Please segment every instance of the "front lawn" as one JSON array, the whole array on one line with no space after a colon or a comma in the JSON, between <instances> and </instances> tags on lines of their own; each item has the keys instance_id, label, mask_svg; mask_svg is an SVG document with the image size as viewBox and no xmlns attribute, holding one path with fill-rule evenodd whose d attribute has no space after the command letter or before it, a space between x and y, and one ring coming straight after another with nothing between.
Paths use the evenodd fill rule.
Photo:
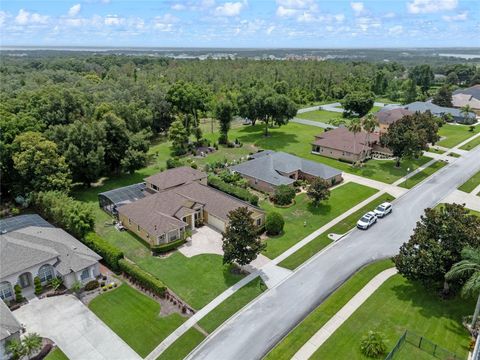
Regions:
<instances>
[{"instance_id":1,"label":"front lawn","mask_svg":"<svg viewBox=\"0 0 480 360\"><path fill-rule=\"evenodd\" d=\"M266 355L265 360L290 360L293 356L309 339L359 291L373 278L379 273L394 266L391 260L382 260L369 265L363 268L356 273L336 290L304 319ZM331 357L330 359L348 359L348 357Z\"/></svg>"},{"instance_id":2,"label":"front lawn","mask_svg":"<svg viewBox=\"0 0 480 360\"><path fill-rule=\"evenodd\" d=\"M379 330L385 335L387 348L391 350L398 339L406 329L426 338L440 346L461 356L467 356L469 341L469 334L461 323L463 317L472 313L475 305L473 300L468 301L459 297L447 300L441 299L435 291L427 290L422 285L408 281L400 275L395 275L384 283L313 355L311 359L366 359L360 352L359 345L361 337L371 330Z\"/></svg>"},{"instance_id":3,"label":"front lawn","mask_svg":"<svg viewBox=\"0 0 480 360\"><path fill-rule=\"evenodd\" d=\"M444 154L446 151L435 147L431 147L427 150L430 152L438 154Z\"/></svg>"},{"instance_id":4,"label":"front lawn","mask_svg":"<svg viewBox=\"0 0 480 360\"><path fill-rule=\"evenodd\" d=\"M151 256L134 259L137 264L145 270L162 280L171 290L177 294L190 305L197 310L204 306L225 290L240 280L245 275L234 274L228 265L223 265L222 260L222 255L206 254L199 255L189 258L177 251L164 258Z\"/></svg>"},{"instance_id":5,"label":"front lawn","mask_svg":"<svg viewBox=\"0 0 480 360\"><path fill-rule=\"evenodd\" d=\"M459 148L461 149L469 151L476 147L480 145L480 137L478 137L470 141L461 147ZM480 127L480 126L476 126L479 127Z\"/></svg>"},{"instance_id":6,"label":"front lawn","mask_svg":"<svg viewBox=\"0 0 480 360\"><path fill-rule=\"evenodd\" d=\"M315 121L326 123L332 123L332 119L334 123L338 119L343 119L342 113L334 112L323 110L313 110L315 111L311 111L303 113L297 114L296 117L298 118Z\"/></svg>"},{"instance_id":7,"label":"front lawn","mask_svg":"<svg viewBox=\"0 0 480 360\"><path fill-rule=\"evenodd\" d=\"M339 235L347 233L350 230L355 227L357 222L363 214L374 209L383 202L390 202L395 198L389 194L382 194L381 196L373 200L363 207L341 221L301 248L288 257L278 265L293 270L317 253L326 246L330 244L332 241L328 236L329 233L339 234Z\"/></svg>"},{"instance_id":8,"label":"front lawn","mask_svg":"<svg viewBox=\"0 0 480 360\"><path fill-rule=\"evenodd\" d=\"M126 284L122 284L119 288L100 295L95 298L90 302L89 307L95 314L119 336L134 350L142 357L146 356L166 337L185 321L185 318L176 313L165 316L160 316L160 304L133 288Z\"/></svg>"},{"instance_id":9,"label":"front lawn","mask_svg":"<svg viewBox=\"0 0 480 360\"><path fill-rule=\"evenodd\" d=\"M67 356L57 347L55 347L55 349L48 354L45 358L45 360L69 360Z\"/></svg>"},{"instance_id":10,"label":"front lawn","mask_svg":"<svg viewBox=\"0 0 480 360\"><path fill-rule=\"evenodd\" d=\"M436 144L444 147L451 148L466 140L480 131L480 126L475 126L474 131L470 131L470 126L462 125L444 124L439 130L438 134L442 137L447 137Z\"/></svg>"},{"instance_id":11,"label":"front lawn","mask_svg":"<svg viewBox=\"0 0 480 360\"><path fill-rule=\"evenodd\" d=\"M280 208L267 201L261 202L260 206L268 212L274 211L282 214L285 220L284 232L282 235L268 238L267 243L267 247L264 253L267 257L273 259L302 239L355 205L371 196L377 192L377 190L351 182L349 182L332 190L329 200L321 203L318 207L314 207L308 197L304 194L297 195L295 199L296 203L292 206L287 208Z\"/></svg>"},{"instance_id":12,"label":"front lawn","mask_svg":"<svg viewBox=\"0 0 480 360\"><path fill-rule=\"evenodd\" d=\"M465 182L465 183L461 185L458 189L467 193L471 193L480 183L480 171L479 171Z\"/></svg>"},{"instance_id":13,"label":"front lawn","mask_svg":"<svg viewBox=\"0 0 480 360\"><path fill-rule=\"evenodd\" d=\"M409 189L410 189L434 173L442 168L447 165L447 162L443 161L437 161L432 164L416 174L402 182L399 186Z\"/></svg>"}]
</instances>

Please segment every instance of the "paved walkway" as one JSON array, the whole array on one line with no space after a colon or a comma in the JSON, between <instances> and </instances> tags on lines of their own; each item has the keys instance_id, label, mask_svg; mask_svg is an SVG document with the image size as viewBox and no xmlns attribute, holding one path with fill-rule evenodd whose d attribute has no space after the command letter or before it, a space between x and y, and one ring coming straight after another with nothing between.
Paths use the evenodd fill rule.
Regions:
<instances>
[{"instance_id":1,"label":"paved walkway","mask_svg":"<svg viewBox=\"0 0 480 360\"><path fill-rule=\"evenodd\" d=\"M396 268L390 268L378 274L366 285L346 304L318 331L307 341L293 357L292 360L308 360L315 352L358 308L388 279L397 273Z\"/></svg>"},{"instance_id":2,"label":"paved walkway","mask_svg":"<svg viewBox=\"0 0 480 360\"><path fill-rule=\"evenodd\" d=\"M126 360L141 360L140 356L135 352L117 335L80 301L76 297L69 295L40 299L35 299L13 312L15 317L25 326L29 333L35 332L54 341L62 350L70 360L109 360L113 359Z\"/></svg>"},{"instance_id":3,"label":"paved walkway","mask_svg":"<svg viewBox=\"0 0 480 360\"><path fill-rule=\"evenodd\" d=\"M343 112L343 108L341 108L341 103L337 102L334 103L321 105L319 108L320 109L333 112L341 113ZM383 107L386 105L385 104L380 102L376 102L375 101L374 106L379 107Z\"/></svg>"},{"instance_id":4,"label":"paved walkway","mask_svg":"<svg viewBox=\"0 0 480 360\"><path fill-rule=\"evenodd\" d=\"M443 199L443 202L450 203L464 204L469 209L474 210L480 212L480 196L475 195L472 193L466 193L460 190L456 190Z\"/></svg>"},{"instance_id":5,"label":"paved walkway","mask_svg":"<svg viewBox=\"0 0 480 360\"><path fill-rule=\"evenodd\" d=\"M366 178L356 175L348 173L343 173L343 177L345 182L354 182L363 185L371 187L381 191L389 193L394 196L398 197L402 195L409 190L392 184L389 184L375 180Z\"/></svg>"},{"instance_id":6,"label":"paved walkway","mask_svg":"<svg viewBox=\"0 0 480 360\"><path fill-rule=\"evenodd\" d=\"M475 195L479 194L480 196L480 185L478 185L475 189L470 192L470 194Z\"/></svg>"},{"instance_id":7,"label":"paved walkway","mask_svg":"<svg viewBox=\"0 0 480 360\"><path fill-rule=\"evenodd\" d=\"M305 119L295 117L289 121L293 122L298 123L306 125L314 126L326 129L327 128L336 128L336 126L326 123L322 122Z\"/></svg>"}]
</instances>

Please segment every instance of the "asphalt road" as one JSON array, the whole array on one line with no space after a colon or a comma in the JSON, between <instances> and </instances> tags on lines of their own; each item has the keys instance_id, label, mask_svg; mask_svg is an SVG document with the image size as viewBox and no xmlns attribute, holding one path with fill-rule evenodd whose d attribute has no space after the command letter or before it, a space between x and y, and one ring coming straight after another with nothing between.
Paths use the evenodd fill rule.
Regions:
<instances>
[{"instance_id":1,"label":"asphalt road","mask_svg":"<svg viewBox=\"0 0 480 360\"><path fill-rule=\"evenodd\" d=\"M370 262L395 255L402 243L407 240L425 208L432 207L480 169L480 146L477 149L441 169L425 182L417 186L395 201L393 213L384 219L380 219L377 224L367 231L355 230L340 241L318 254L276 287L269 290L220 327L190 354L186 359L233 360L241 360L260 359L297 324L311 311L316 307L334 290L357 270Z\"/></svg>"}]
</instances>

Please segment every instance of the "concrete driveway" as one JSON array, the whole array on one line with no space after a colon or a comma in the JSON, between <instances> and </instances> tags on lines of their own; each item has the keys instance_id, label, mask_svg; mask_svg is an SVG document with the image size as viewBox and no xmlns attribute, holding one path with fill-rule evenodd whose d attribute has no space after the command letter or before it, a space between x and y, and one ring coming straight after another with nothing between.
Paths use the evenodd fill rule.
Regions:
<instances>
[{"instance_id":1,"label":"concrete driveway","mask_svg":"<svg viewBox=\"0 0 480 360\"><path fill-rule=\"evenodd\" d=\"M13 312L20 323L24 325L29 333L35 332L54 341L67 356L71 360L141 360L140 356L135 352L78 299L70 295L40 299L35 299Z\"/></svg>"},{"instance_id":2,"label":"concrete driveway","mask_svg":"<svg viewBox=\"0 0 480 360\"><path fill-rule=\"evenodd\" d=\"M181 253L187 257L191 257L202 254L214 254L223 255L222 244L222 234L216 230L206 225L198 228L193 231L192 238L186 243L178 249Z\"/></svg>"}]
</instances>

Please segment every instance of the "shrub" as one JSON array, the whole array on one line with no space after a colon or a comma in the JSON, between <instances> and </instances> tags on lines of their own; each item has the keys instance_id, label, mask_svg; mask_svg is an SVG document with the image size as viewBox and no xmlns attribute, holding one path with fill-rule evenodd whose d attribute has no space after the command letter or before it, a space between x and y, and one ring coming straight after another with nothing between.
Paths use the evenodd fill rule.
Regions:
<instances>
[{"instance_id":1,"label":"shrub","mask_svg":"<svg viewBox=\"0 0 480 360\"><path fill-rule=\"evenodd\" d=\"M272 199L275 204L280 205L290 205L292 202L295 196L295 189L287 185L281 185L276 188Z\"/></svg>"},{"instance_id":2,"label":"shrub","mask_svg":"<svg viewBox=\"0 0 480 360\"><path fill-rule=\"evenodd\" d=\"M387 349L385 344L383 335L381 333L374 331L369 331L366 335L362 337L360 347L361 351L364 355L371 358L375 358L379 357L385 353Z\"/></svg>"},{"instance_id":3,"label":"shrub","mask_svg":"<svg viewBox=\"0 0 480 360\"><path fill-rule=\"evenodd\" d=\"M82 239L86 234L94 229L94 216L92 207L85 203L75 200L64 193L59 191L48 191L46 192L39 192L32 196L33 203L38 212L44 217L65 230L77 238Z\"/></svg>"},{"instance_id":4,"label":"shrub","mask_svg":"<svg viewBox=\"0 0 480 360\"><path fill-rule=\"evenodd\" d=\"M137 265L122 258L119 262L119 266L122 271L127 275L135 282L144 287L147 288L156 294L162 297L165 295L166 287L160 280L149 273L144 271Z\"/></svg>"},{"instance_id":5,"label":"shrub","mask_svg":"<svg viewBox=\"0 0 480 360\"><path fill-rule=\"evenodd\" d=\"M280 234L283 230L283 229L285 222L283 217L280 213L276 212L272 212L267 214L265 225L265 228L268 235L276 235Z\"/></svg>"},{"instance_id":6,"label":"shrub","mask_svg":"<svg viewBox=\"0 0 480 360\"><path fill-rule=\"evenodd\" d=\"M184 239L179 239L169 243L159 245L155 245L151 247L153 253L157 254L167 252L171 250L175 249L186 242L186 238L187 236L186 235Z\"/></svg>"},{"instance_id":7,"label":"shrub","mask_svg":"<svg viewBox=\"0 0 480 360\"><path fill-rule=\"evenodd\" d=\"M258 205L258 197L252 194L246 189L235 186L227 183L223 181L217 176L210 175L208 178L208 184L213 187L221 191L231 195L248 202L254 205Z\"/></svg>"},{"instance_id":8,"label":"shrub","mask_svg":"<svg viewBox=\"0 0 480 360\"><path fill-rule=\"evenodd\" d=\"M123 252L93 232L89 232L85 237L83 241L85 245L90 248L101 256L106 264L114 271L119 271L119 266L118 264L119 260L123 258Z\"/></svg>"},{"instance_id":9,"label":"shrub","mask_svg":"<svg viewBox=\"0 0 480 360\"><path fill-rule=\"evenodd\" d=\"M175 157L173 158L169 158L166 162L167 169L177 168L178 167L183 166L183 162L177 158Z\"/></svg>"},{"instance_id":10,"label":"shrub","mask_svg":"<svg viewBox=\"0 0 480 360\"><path fill-rule=\"evenodd\" d=\"M39 295L41 294L43 289L40 278L38 276L34 278L34 285L35 291L34 289L35 295Z\"/></svg>"},{"instance_id":11,"label":"shrub","mask_svg":"<svg viewBox=\"0 0 480 360\"><path fill-rule=\"evenodd\" d=\"M20 285L16 284L14 287L15 297L15 301L18 303L22 302L24 299L23 295L22 294L22 287L21 289Z\"/></svg>"},{"instance_id":12,"label":"shrub","mask_svg":"<svg viewBox=\"0 0 480 360\"><path fill-rule=\"evenodd\" d=\"M99 282L96 280L91 280L85 285L84 290L86 291L90 291L96 289L100 286Z\"/></svg>"}]
</instances>

